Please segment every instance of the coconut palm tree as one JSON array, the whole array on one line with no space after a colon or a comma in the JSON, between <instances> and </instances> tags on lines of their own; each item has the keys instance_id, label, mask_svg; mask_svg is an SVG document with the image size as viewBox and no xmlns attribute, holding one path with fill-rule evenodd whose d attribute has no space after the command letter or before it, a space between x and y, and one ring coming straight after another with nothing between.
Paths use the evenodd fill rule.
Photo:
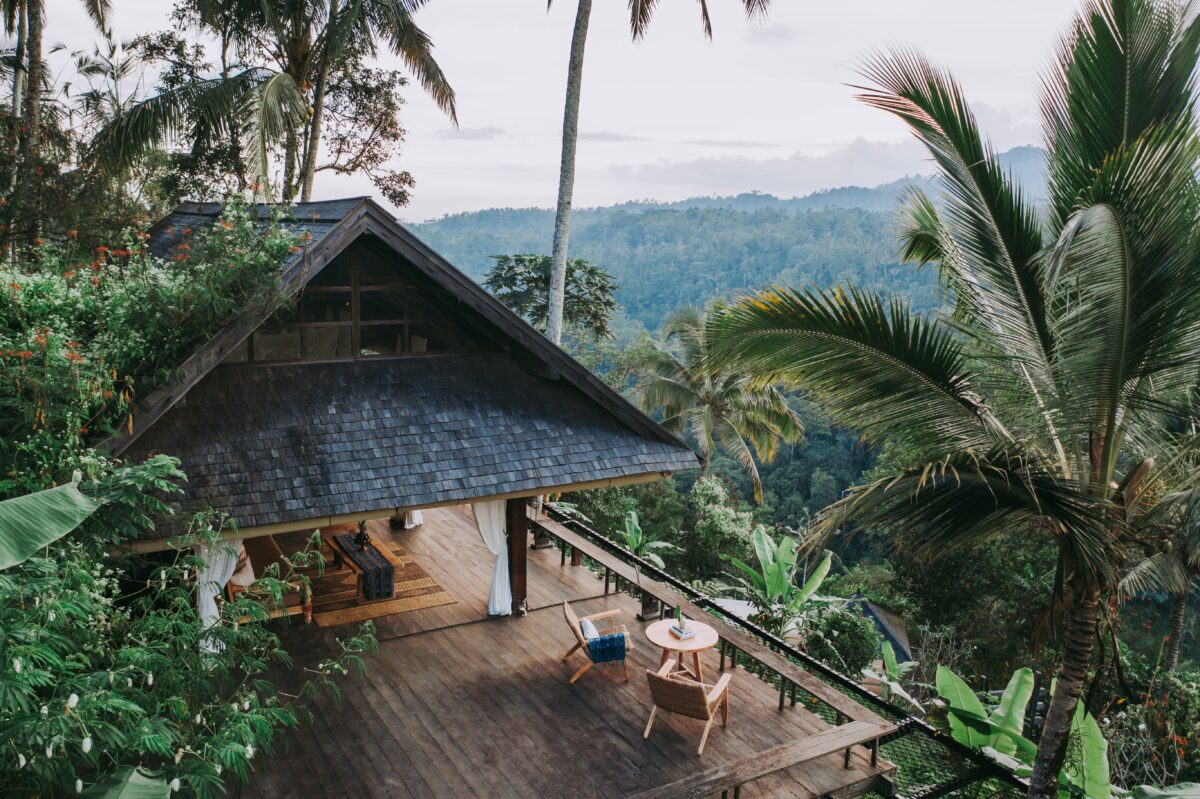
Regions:
<instances>
[{"instance_id":1,"label":"coconut palm tree","mask_svg":"<svg viewBox=\"0 0 1200 799\"><path fill-rule=\"evenodd\" d=\"M561 344L567 267L570 216L572 207L579 111L585 50L592 0L577 0L577 8L570 49L562 135L560 171L552 249L552 264L547 335L556 344ZM629 0L632 37L635 41L643 37L658 4L658 0ZM765 13L771 0L740 0L748 16ZM706 0L698 0L704 35L711 39L712 29ZM548 0L548 8L552 6L554 0Z\"/></svg>"},{"instance_id":2,"label":"coconut palm tree","mask_svg":"<svg viewBox=\"0 0 1200 799\"><path fill-rule=\"evenodd\" d=\"M957 82L916 53L897 49L867 62L862 100L899 117L926 147L940 172L940 205L920 194L910 199L902 238L906 255L937 264L956 301L953 323L916 317L902 304L851 288L820 291L777 287L746 298L709 322L713 360L755 373L760 382L786 380L820 394L838 419L907 453L910 466L855 489L824 513L812 529L823 537L848 524L888 524L929 557L979 544L1007 530L1052 536L1058 545L1057 589L1067 613L1058 675L1031 776L1030 797L1053 798L1073 716L1091 663L1102 603L1113 591L1128 542L1122 491L1164 440L1160 413L1185 395L1200 338L1200 252L1198 244L1200 143L1194 124L1194 71L1200 58L1200 27L1191 9L1170 0L1088 0L1060 47L1056 64L1045 78L1042 105L1050 200L1043 217L1034 210L983 139Z\"/></svg>"},{"instance_id":3,"label":"coconut palm tree","mask_svg":"<svg viewBox=\"0 0 1200 799\"><path fill-rule=\"evenodd\" d=\"M439 106L456 121L455 94L432 55L432 42L412 18L426 0L289 0L280 4L257 0L203 0L196 4L199 22L246 51L262 55L269 65L253 65L235 72L227 69L213 78L189 82L142 101L100 132L92 146L95 160L110 171L121 171L150 149L174 138L195 139L192 132L203 131L244 142L252 170L266 187L271 147L283 143L283 200L310 199L322 136L327 84L331 72L346 55L371 56L383 47L400 57Z\"/></svg>"},{"instance_id":4,"label":"coconut palm tree","mask_svg":"<svg viewBox=\"0 0 1200 799\"><path fill-rule=\"evenodd\" d=\"M780 440L790 443L800 440L804 432L803 423L778 389L770 385L755 387L738 371L714 367L709 357L704 310L692 306L683 306L673 311L663 326L667 344L677 344L679 355L661 347L648 354L637 375L637 389L643 407L648 413L662 412L664 427L693 441L706 471L718 445L738 462L751 477L756 501L762 501L762 486L754 455L766 463L774 460Z\"/></svg>"}]
</instances>

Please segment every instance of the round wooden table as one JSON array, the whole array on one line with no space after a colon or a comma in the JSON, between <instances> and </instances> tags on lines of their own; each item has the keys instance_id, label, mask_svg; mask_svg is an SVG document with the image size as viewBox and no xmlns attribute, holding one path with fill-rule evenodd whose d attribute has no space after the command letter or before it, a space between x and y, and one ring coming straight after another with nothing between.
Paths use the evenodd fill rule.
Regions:
<instances>
[{"instance_id":1,"label":"round wooden table","mask_svg":"<svg viewBox=\"0 0 1200 799\"><path fill-rule=\"evenodd\" d=\"M668 660L673 653L678 653L679 667L690 672L697 681L703 682L700 653L716 646L719 641L719 635L712 626L695 620L687 620L687 631L694 631L695 635L685 639L676 638L670 631L670 627L678 622L674 619L663 619L650 624L645 630L646 636L651 643L662 649L660 666ZM692 666L690 670L684 665L683 657L690 653L692 657Z\"/></svg>"}]
</instances>

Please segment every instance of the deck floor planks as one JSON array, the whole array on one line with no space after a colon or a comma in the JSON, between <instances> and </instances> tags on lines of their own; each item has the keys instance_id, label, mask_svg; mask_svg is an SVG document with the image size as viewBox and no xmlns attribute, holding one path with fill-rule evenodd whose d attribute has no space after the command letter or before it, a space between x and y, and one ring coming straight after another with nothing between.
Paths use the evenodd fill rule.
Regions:
<instances>
[{"instance_id":1,"label":"deck floor planks","mask_svg":"<svg viewBox=\"0 0 1200 799\"><path fill-rule=\"evenodd\" d=\"M318 721L291 734L276 759L264 759L245 795L250 797L327 796L620 796L672 782L696 771L738 760L828 726L801 705L778 712L778 691L740 668L735 672L729 728L714 728L703 759L694 755L703 724L661 713L648 742L641 738L650 705L643 671L657 667L660 651L648 642L635 618L638 602L622 594L602 595L603 582L585 568L561 564L557 549L529 551L530 614L525 618L485 619L492 558L479 537L468 510L442 509L425 512L425 526L393 534L384 521L371 523L373 536L392 535L458 602L377 619L380 653L368 658L369 677L347 686L341 704L322 700L315 710ZM565 664L559 659L573 641L559 608L565 598L580 616L618 606L634 640L629 683L596 667L571 686L566 680L585 660L578 652ZM851 771L842 770L840 754L773 774L743 788L742 795L808 799L890 769L870 769L866 750L856 747ZM311 625L284 630L285 648L316 660L335 636L350 634L352 626L317 631ZM337 766L357 758L386 774L364 778ZM702 656L708 682L717 679L719 656L714 650ZM319 763L326 767L317 777L299 778Z\"/></svg>"}]
</instances>

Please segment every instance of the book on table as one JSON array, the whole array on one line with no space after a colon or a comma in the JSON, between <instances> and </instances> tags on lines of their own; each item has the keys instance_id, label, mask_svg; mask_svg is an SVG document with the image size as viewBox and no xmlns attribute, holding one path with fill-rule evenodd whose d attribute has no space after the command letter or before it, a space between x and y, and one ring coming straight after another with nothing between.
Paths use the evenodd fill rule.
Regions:
<instances>
[{"instance_id":1,"label":"book on table","mask_svg":"<svg viewBox=\"0 0 1200 799\"><path fill-rule=\"evenodd\" d=\"M695 636L695 630L682 630L676 625L672 625L669 630L673 636L681 640L687 639Z\"/></svg>"}]
</instances>

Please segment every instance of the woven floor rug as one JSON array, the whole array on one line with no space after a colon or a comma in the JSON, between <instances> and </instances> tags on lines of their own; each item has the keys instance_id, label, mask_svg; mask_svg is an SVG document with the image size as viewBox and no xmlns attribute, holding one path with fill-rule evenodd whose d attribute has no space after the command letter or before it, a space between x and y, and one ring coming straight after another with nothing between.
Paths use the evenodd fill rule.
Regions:
<instances>
[{"instance_id":1,"label":"woven floor rug","mask_svg":"<svg viewBox=\"0 0 1200 799\"><path fill-rule=\"evenodd\" d=\"M312 577L313 601L313 618L318 627L328 627L426 608L450 604L457 601L420 567L412 556L398 546L389 542L387 546L399 563L395 570L395 595L392 599L369 602L356 601L356 577L348 568L332 569L332 558L327 558L328 567L323 575Z\"/></svg>"}]
</instances>

